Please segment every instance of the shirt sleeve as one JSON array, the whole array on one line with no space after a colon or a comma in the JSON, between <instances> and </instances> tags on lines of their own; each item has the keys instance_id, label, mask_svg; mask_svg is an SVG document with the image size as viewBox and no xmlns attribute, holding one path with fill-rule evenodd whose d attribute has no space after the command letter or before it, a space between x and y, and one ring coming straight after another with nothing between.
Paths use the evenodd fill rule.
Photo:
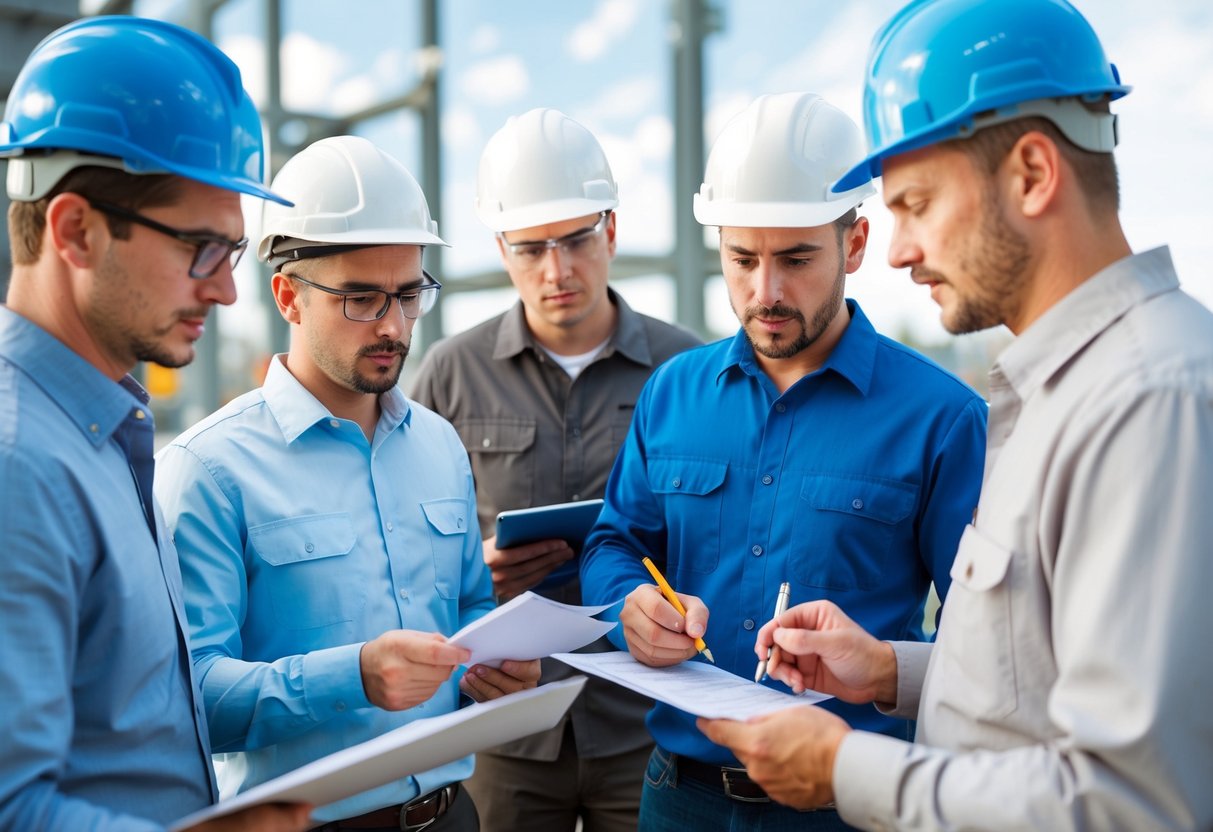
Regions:
<instances>
[{"instance_id":1,"label":"shirt sleeve","mask_svg":"<svg viewBox=\"0 0 1213 832\"><path fill-rule=\"evenodd\" d=\"M3 531L3 553L0 559L0 697L5 709L0 725L0 829L86 829L98 832L156 832L161 826L61 793L57 778L69 765L75 716L72 695L76 638L80 625L77 593L90 577L85 561L93 552L74 556L89 535L75 533L86 520L59 491L72 486L65 478L51 477L6 453L0 456L0 527Z\"/></svg>"},{"instance_id":2,"label":"shirt sleeve","mask_svg":"<svg viewBox=\"0 0 1213 832\"><path fill-rule=\"evenodd\" d=\"M983 474L988 407L981 398L974 397L960 412L940 444L935 450L925 507L920 519L919 545L924 564L934 583L941 602L945 600L950 584L949 574L963 529L971 520L979 498ZM942 605L935 618L937 626Z\"/></svg>"},{"instance_id":3,"label":"shirt sleeve","mask_svg":"<svg viewBox=\"0 0 1213 832\"><path fill-rule=\"evenodd\" d=\"M1213 485L1213 406L1208 395L1158 389L1116 406L1091 409L1087 425L1078 427L1082 447L1059 450L1057 493L1063 496L1042 519L1042 536L1059 541L1051 568L1051 628L1056 669L1047 712L1023 727L1048 740L1004 750L954 751L916 746L860 732L847 736L837 756L834 775L836 799L844 820L871 829L1206 829L1213 826L1213 711L1199 699L1213 687L1213 667L1204 635L1213 632L1213 606L1207 598L1213 579L1209 542L1213 537L1213 514L1207 504ZM991 746L1005 742L1010 725L989 727ZM1049 670L1017 666L1020 676Z\"/></svg>"},{"instance_id":4,"label":"shirt sleeve","mask_svg":"<svg viewBox=\"0 0 1213 832\"><path fill-rule=\"evenodd\" d=\"M583 601L586 605L614 604L601 616L605 620L617 620L625 597L638 586L653 582L641 560L648 555L663 569L666 537L663 509L648 482L644 441L653 380L649 380L639 397L631 427L608 480L601 515L587 538L581 561L580 573ZM607 636L619 649L627 649L621 628L617 627Z\"/></svg>"},{"instance_id":5,"label":"shirt sleeve","mask_svg":"<svg viewBox=\"0 0 1213 832\"><path fill-rule=\"evenodd\" d=\"M244 661L241 629L247 610L247 577L243 555L243 523L239 513L203 462L185 446L169 445L157 458L155 490L180 555L185 604L191 631L191 655L205 705L213 752L230 752L265 747L299 735L346 709L371 707L361 682L360 653L363 642L283 657L271 662Z\"/></svg>"}]
</instances>

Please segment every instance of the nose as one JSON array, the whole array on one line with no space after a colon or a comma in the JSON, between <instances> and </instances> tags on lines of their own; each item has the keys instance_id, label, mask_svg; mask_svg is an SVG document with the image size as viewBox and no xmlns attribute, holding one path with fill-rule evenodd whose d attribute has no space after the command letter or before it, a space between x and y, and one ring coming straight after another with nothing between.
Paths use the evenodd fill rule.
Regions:
<instances>
[{"instance_id":1,"label":"nose","mask_svg":"<svg viewBox=\"0 0 1213 832\"><path fill-rule=\"evenodd\" d=\"M751 274L754 299L758 304L768 308L778 305L782 299L782 279L776 268L770 263L764 260L757 265Z\"/></svg>"},{"instance_id":2,"label":"nose","mask_svg":"<svg viewBox=\"0 0 1213 832\"><path fill-rule=\"evenodd\" d=\"M382 339L398 340L402 333L410 331L415 321L404 315L403 308L398 297L390 298L388 308L382 317L375 321L376 335Z\"/></svg>"},{"instance_id":3,"label":"nose","mask_svg":"<svg viewBox=\"0 0 1213 832\"><path fill-rule=\"evenodd\" d=\"M236 301L237 293L233 270L229 263L223 263L217 271L208 277L195 281L199 300L208 304L230 305Z\"/></svg>"},{"instance_id":4,"label":"nose","mask_svg":"<svg viewBox=\"0 0 1213 832\"><path fill-rule=\"evenodd\" d=\"M912 239L903 222L895 219L892 235L889 247L888 260L891 267L899 269L914 266L922 261L922 251L918 244Z\"/></svg>"},{"instance_id":5,"label":"nose","mask_svg":"<svg viewBox=\"0 0 1213 832\"><path fill-rule=\"evenodd\" d=\"M559 244L550 248L546 254L543 263L543 274L546 281L557 283L571 275L572 258Z\"/></svg>"}]
</instances>

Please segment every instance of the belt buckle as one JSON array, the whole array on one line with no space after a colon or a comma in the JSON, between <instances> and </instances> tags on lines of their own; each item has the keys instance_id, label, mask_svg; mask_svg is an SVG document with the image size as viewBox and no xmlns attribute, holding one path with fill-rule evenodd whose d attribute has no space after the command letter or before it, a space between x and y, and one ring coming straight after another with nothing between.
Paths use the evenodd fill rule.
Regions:
<instances>
[{"instance_id":1,"label":"belt buckle","mask_svg":"<svg viewBox=\"0 0 1213 832\"><path fill-rule=\"evenodd\" d=\"M402 832L421 832L437 822L449 807L453 799L454 785L449 784L423 798L407 804L401 808L399 818L399 827ZM408 823L407 816L409 811L429 804L435 801L438 805L432 817L419 823Z\"/></svg>"},{"instance_id":2,"label":"belt buckle","mask_svg":"<svg viewBox=\"0 0 1213 832\"><path fill-rule=\"evenodd\" d=\"M745 768L721 766L721 774L723 789L727 797L740 802L759 803L766 803L771 801L770 796L749 796L733 793L733 778L738 775L738 783L751 785L756 788L761 788L749 778Z\"/></svg>"}]
</instances>

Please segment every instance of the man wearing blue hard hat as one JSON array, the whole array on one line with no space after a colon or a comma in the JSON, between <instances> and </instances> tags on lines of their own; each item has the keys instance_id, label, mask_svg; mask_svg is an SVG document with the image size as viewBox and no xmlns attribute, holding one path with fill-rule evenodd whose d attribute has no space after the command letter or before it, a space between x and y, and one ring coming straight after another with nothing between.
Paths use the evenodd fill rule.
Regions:
<instances>
[{"instance_id":1,"label":"man wearing blue hard hat","mask_svg":"<svg viewBox=\"0 0 1213 832\"><path fill-rule=\"evenodd\" d=\"M818 708L792 709L755 723L705 723L709 736L730 745L772 795L799 807L834 800L846 821L866 829L1213 829L1213 713L1202 700L1213 681L1206 636L1213 628L1210 492L1213 488L1213 315L1181 290L1166 247L1133 255L1117 218L1116 123L1107 103L1128 93L1087 21L1064 0L929 0L908 5L878 33L869 62L864 108L870 154L834 187L883 173L883 198L896 219L889 260L931 289L947 329L959 333L1004 324L1018 337L990 370L991 407L986 467L980 504L959 545L937 643L932 646L877 641L829 603L801 605L761 633L758 646L780 645L779 679L920 721L914 745L856 731Z\"/></svg>"},{"instance_id":2,"label":"man wearing blue hard hat","mask_svg":"<svg viewBox=\"0 0 1213 832\"><path fill-rule=\"evenodd\" d=\"M7 157L13 270L6 307L0 307L0 698L6 711L0 733L0 829L155 831L217 799L206 725L192 672L176 551L153 498L153 421L147 394L129 374L141 360L178 368L191 360L210 308L236 299L232 269L246 245L239 194L279 199L260 184L264 156L260 121L233 63L209 42L172 24L124 16L81 20L52 33L32 53L14 84L0 128L0 156ZM262 806L191 829L299 830L308 823L308 806Z\"/></svg>"}]
</instances>

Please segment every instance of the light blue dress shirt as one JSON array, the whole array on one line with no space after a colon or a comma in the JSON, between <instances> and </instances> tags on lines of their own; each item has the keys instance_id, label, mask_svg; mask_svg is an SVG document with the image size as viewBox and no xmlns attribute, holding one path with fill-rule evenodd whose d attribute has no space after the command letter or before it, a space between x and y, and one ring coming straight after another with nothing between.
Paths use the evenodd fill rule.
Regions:
<instances>
[{"instance_id":1,"label":"light blue dress shirt","mask_svg":"<svg viewBox=\"0 0 1213 832\"><path fill-rule=\"evenodd\" d=\"M654 373L638 400L631 429L608 483L604 509L586 544L581 573L585 603L617 603L640 584L653 583L639 558L650 555L677 591L701 597L711 612L705 640L720 667L748 679L755 673L755 630L772 617L780 582L791 582L790 606L821 598L833 601L869 632L882 639L923 640L923 605L932 579L943 598L959 539L977 503L983 467L987 406L972 389L921 355L876 333L855 302L847 301L853 319L823 366L781 394L759 367L745 334L677 355ZM737 765L732 754L697 731L692 716L659 702L647 720L652 735L668 751L723 765ZM908 738L913 724L880 714L873 708L831 701L825 705L856 727Z\"/></svg>"},{"instance_id":2,"label":"light blue dress shirt","mask_svg":"<svg viewBox=\"0 0 1213 832\"><path fill-rule=\"evenodd\" d=\"M176 556L163 526L153 537L141 492L156 524L150 498L153 425L145 391L129 376L118 385L35 324L0 305L0 708L0 829L149 832L213 802L216 795L201 705L192 681Z\"/></svg>"},{"instance_id":3,"label":"light blue dress shirt","mask_svg":"<svg viewBox=\"0 0 1213 832\"><path fill-rule=\"evenodd\" d=\"M380 396L381 416L371 443L356 422L336 418L290 374L278 356L272 361L264 386L239 397L174 440L157 458L156 489L180 553L195 667L202 689L214 748L224 762L219 780L223 796L243 791L314 760L416 720L447 713L459 707L458 681L445 682L430 700L407 711L389 712L370 705L362 686L359 657L362 644L394 628L451 634L494 608L489 571L483 561L471 471L464 448L450 423L406 399L398 387ZM402 802L471 774L473 761L471 757L398 781L316 811L318 821L349 817Z\"/></svg>"}]
</instances>

